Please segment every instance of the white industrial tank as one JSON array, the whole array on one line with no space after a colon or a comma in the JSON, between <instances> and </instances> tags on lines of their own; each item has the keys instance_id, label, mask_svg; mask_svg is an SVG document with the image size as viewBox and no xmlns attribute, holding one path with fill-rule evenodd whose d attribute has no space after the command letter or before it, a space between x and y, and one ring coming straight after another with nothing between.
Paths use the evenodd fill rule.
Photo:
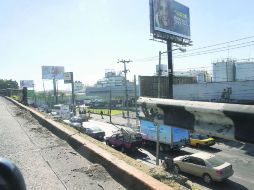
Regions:
<instances>
[{"instance_id":1,"label":"white industrial tank","mask_svg":"<svg viewBox=\"0 0 254 190\"><path fill-rule=\"evenodd\" d=\"M240 62L235 64L236 70L236 79L237 81L241 81L254 80L254 62Z\"/></svg>"}]
</instances>

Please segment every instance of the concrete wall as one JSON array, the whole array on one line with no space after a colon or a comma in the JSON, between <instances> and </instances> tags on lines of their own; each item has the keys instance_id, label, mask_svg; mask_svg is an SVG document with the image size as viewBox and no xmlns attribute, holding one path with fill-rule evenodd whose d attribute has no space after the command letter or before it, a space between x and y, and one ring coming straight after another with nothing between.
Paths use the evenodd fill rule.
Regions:
<instances>
[{"instance_id":1,"label":"concrete wall","mask_svg":"<svg viewBox=\"0 0 254 190\"><path fill-rule=\"evenodd\" d=\"M240 81L236 82L224 82L212 83L194 84L190 84L174 85L174 97L175 99L196 100L206 100L217 99L221 99L221 97L223 90L229 87L233 88L232 89L232 93L230 99L239 100L254 100L254 81Z\"/></svg>"}]
</instances>

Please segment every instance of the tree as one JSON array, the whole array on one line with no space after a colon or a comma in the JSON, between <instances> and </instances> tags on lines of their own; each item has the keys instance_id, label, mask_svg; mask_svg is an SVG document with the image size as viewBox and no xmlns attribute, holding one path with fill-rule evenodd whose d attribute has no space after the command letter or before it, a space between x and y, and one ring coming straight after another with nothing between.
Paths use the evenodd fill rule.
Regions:
<instances>
[{"instance_id":1,"label":"tree","mask_svg":"<svg viewBox=\"0 0 254 190\"><path fill-rule=\"evenodd\" d=\"M18 89L19 87L17 82L12 80L13 79L8 80L4 79L0 79L0 89L8 89L6 88Z\"/></svg>"}]
</instances>

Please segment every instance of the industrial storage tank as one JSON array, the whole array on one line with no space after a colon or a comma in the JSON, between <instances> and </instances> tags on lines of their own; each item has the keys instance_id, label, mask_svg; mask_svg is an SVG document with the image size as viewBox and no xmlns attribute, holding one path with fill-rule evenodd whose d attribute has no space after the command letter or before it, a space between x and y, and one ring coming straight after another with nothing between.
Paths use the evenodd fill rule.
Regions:
<instances>
[{"instance_id":1,"label":"industrial storage tank","mask_svg":"<svg viewBox=\"0 0 254 190\"><path fill-rule=\"evenodd\" d=\"M197 83L202 83L211 82L211 75L206 71L199 71L201 72L197 73L196 77L197 81Z\"/></svg>"},{"instance_id":2,"label":"industrial storage tank","mask_svg":"<svg viewBox=\"0 0 254 190\"><path fill-rule=\"evenodd\" d=\"M197 79L197 83L205 83L206 81L205 73L203 72L199 72L201 73L198 73L196 77Z\"/></svg>"},{"instance_id":3,"label":"industrial storage tank","mask_svg":"<svg viewBox=\"0 0 254 190\"><path fill-rule=\"evenodd\" d=\"M240 62L235 64L236 70L236 79L237 81L241 81L254 80L254 62Z\"/></svg>"},{"instance_id":4,"label":"industrial storage tank","mask_svg":"<svg viewBox=\"0 0 254 190\"><path fill-rule=\"evenodd\" d=\"M160 68L161 71L161 76L168 76L168 65L164 64L162 64L160 65L161 69ZM156 75L159 75L159 65L156 65Z\"/></svg>"},{"instance_id":5,"label":"industrial storage tank","mask_svg":"<svg viewBox=\"0 0 254 190\"><path fill-rule=\"evenodd\" d=\"M216 82L223 82L227 81L227 82L236 80L235 79L235 61L230 59L229 59L219 62L213 63L213 81Z\"/></svg>"}]
</instances>

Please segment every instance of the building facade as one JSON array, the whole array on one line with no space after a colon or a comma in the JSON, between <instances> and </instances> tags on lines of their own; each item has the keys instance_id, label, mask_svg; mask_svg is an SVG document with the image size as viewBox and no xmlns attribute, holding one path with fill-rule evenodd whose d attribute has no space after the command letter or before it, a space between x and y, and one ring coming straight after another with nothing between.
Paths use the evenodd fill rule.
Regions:
<instances>
[{"instance_id":1,"label":"building facade","mask_svg":"<svg viewBox=\"0 0 254 190\"><path fill-rule=\"evenodd\" d=\"M109 70L105 72L105 75L103 79L98 80L96 84L94 86L86 87L86 95L90 97L95 97L104 100L110 99L109 98L111 92L111 95L112 99L125 100L125 79L121 72L117 74L114 70ZM130 99L135 97L135 85L134 83L127 80L127 92Z\"/></svg>"}]
</instances>

